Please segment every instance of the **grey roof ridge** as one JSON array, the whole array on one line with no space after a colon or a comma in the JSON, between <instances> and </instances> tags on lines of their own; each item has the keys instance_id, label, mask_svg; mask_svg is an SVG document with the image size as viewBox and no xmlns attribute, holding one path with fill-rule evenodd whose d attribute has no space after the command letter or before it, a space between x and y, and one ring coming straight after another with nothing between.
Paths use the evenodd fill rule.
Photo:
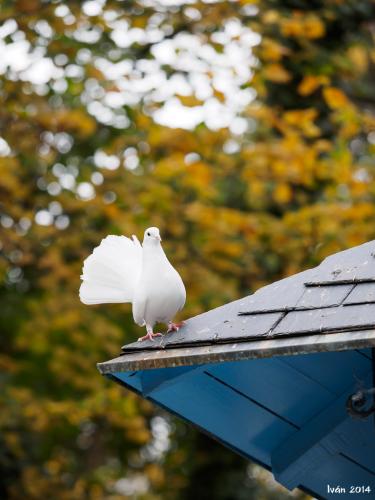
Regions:
<instances>
[{"instance_id":1,"label":"grey roof ridge","mask_svg":"<svg viewBox=\"0 0 375 500\"><path fill-rule=\"evenodd\" d=\"M323 332L329 334L348 331L361 331L375 327L375 321L364 321L360 324L334 325L305 330L298 325L289 331L281 331L278 324L290 313L314 311L318 313L326 309L336 309L343 306L347 308L356 305L364 305L366 301L353 304L343 304L357 284L375 282L375 240L361 245L331 255L322 261L318 266L282 279L261 288L253 294L204 313L187 320L187 326L179 333L164 336L161 341L147 342L134 342L122 347L123 355L127 356L134 352L142 353L189 348L223 345L238 343L242 345L259 341L280 340L285 337L295 338L299 336L316 335ZM312 306L304 305L303 298L324 289L338 291L332 301L325 305L316 301ZM361 265L362 275L357 281L353 272L351 280L335 279L341 274L346 275ZM251 317L253 322L241 327L235 320L240 317ZM317 277L324 278L328 275L334 279L317 281ZM267 317L266 324L258 328L263 318ZM371 274L363 275L363 265L367 266L366 271ZM235 327L228 332L227 324ZM278 331L276 335L272 334L277 326ZM213 335L214 330L221 332Z\"/></svg>"},{"instance_id":2,"label":"grey roof ridge","mask_svg":"<svg viewBox=\"0 0 375 500\"><path fill-rule=\"evenodd\" d=\"M239 361L248 359L263 358L278 356L306 354L319 352L338 351L375 347L375 335L374 329L325 332L320 334L288 336L282 336L270 339L249 339L245 341L205 345L179 346L167 349L134 351L127 353L108 361L96 364L100 374L107 375L119 372L125 372L149 369L169 368L181 366L188 366L222 362Z\"/></svg>"},{"instance_id":3,"label":"grey roof ridge","mask_svg":"<svg viewBox=\"0 0 375 500\"><path fill-rule=\"evenodd\" d=\"M287 313L278 320L266 334L256 337L252 337L220 339L213 341L204 340L191 342L192 343L186 342L182 344L175 344L171 343L167 344L163 344L163 340L155 340L152 346L146 346L141 349L126 348L129 346L123 346L120 356L125 356L131 353L138 352L153 352L158 351L159 353L174 349L195 348L195 347L210 346L240 344L250 343L260 341L270 341L285 338L293 338L310 336L316 336L322 334L331 334L347 332L364 331L371 331L375 337L375 327L372 322L362 325L346 327L338 327L310 330L306 329L295 332L286 332L275 334L273 332L278 324L286 315ZM343 304L338 307L345 307Z\"/></svg>"}]
</instances>

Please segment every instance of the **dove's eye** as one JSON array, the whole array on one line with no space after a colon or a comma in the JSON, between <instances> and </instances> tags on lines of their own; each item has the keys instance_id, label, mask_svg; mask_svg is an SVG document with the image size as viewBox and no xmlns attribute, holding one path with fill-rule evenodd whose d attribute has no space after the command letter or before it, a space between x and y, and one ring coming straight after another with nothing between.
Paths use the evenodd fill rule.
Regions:
<instances>
[{"instance_id":1,"label":"dove's eye","mask_svg":"<svg viewBox=\"0 0 375 500\"><path fill-rule=\"evenodd\" d=\"M147 232L147 236L151 236L150 232Z\"/></svg>"}]
</instances>

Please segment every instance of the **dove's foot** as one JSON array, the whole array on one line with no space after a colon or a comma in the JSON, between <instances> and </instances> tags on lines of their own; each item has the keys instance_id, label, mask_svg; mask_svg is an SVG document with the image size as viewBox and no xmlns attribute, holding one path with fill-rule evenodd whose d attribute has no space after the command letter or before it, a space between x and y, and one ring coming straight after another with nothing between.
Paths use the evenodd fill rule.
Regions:
<instances>
[{"instance_id":1,"label":"dove's foot","mask_svg":"<svg viewBox=\"0 0 375 500\"><path fill-rule=\"evenodd\" d=\"M167 333L170 333L175 331L177 332L185 323L186 322L182 321L178 323L169 322L168 324L168 328Z\"/></svg>"},{"instance_id":2,"label":"dove's foot","mask_svg":"<svg viewBox=\"0 0 375 500\"><path fill-rule=\"evenodd\" d=\"M163 334L158 332L154 333L152 332L148 332L145 336L138 338L138 341L150 340L153 341L155 337L159 337L164 335Z\"/></svg>"}]
</instances>

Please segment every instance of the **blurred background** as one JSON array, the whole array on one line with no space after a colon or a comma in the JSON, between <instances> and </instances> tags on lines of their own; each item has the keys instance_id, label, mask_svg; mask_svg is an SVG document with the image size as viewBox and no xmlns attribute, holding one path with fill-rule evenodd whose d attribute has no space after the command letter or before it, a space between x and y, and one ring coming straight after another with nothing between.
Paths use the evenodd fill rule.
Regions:
<instances>
[{"instance_id":1,"label":"blurred background","mask_svg":"<svg viewBox=\"0 0 375 500\"><path fill-rule=\"evenodd\" d=\"M206 0L98 0L84 1L2 0L0 14L0 374L0 497L4 499L54 499L229 500L309 498L301 492L290 493L276 484L268 473L99 375L95 363L117 356L121 346L144 333L133 324L129 305L83 306L78 298L82 262L106 234L142 235L146 226L160 226L165 250L185 281L188 297L184 314L186 318L251 293L261 286L319 263L325 256L375 238L375 98L374 3L370 0L238 0L228 1Z\"/></svg>"}]
</instances>

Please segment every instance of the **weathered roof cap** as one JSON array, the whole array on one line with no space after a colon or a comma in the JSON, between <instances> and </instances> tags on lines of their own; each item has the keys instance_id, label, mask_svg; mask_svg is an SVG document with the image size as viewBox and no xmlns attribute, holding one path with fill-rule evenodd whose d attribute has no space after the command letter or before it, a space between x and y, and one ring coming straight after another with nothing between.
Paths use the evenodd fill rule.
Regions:
<instances>
[{"instance_id":1,"label":"weathered roof cap","mask_svg":"<svg viewBox=\"0 0 375 500\"><path fill-rule=\"evenodd\" d=\"M253 357L260 357L266 355L314 352L322 350L357 348L375 345L375 334L373 330L375 323L375 241L329 256L317 267L284 279L262 288L252 295L217 308L187 320L178 333L167 334L159 340L135 342L122 347L123 355L115 360L97 365L102 373L109 371L109 363L113 363L141 368L168 366ZM350 331L352 334L338 337L333 335Z\"/></svg>"}]
</instances>

